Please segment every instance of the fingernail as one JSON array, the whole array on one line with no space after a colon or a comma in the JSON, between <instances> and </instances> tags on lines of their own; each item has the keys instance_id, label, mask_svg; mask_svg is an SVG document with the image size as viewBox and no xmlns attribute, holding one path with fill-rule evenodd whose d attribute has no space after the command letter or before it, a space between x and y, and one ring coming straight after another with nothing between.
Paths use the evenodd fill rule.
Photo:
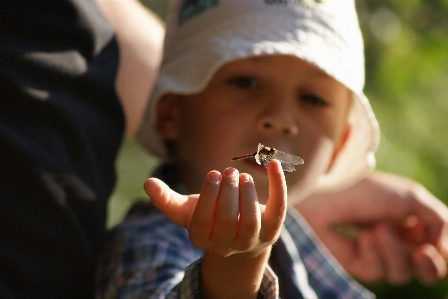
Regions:
<instances>
[{"instance_id":1,"label":"fingernail","mask_svg":"<svg viewBox=\"0 0 448 299\"><path fill-rule=\"evenodd\" d=\"M253 181L252 177L248 174L246 173L244 173L240 175L240 182L249 182L249 181L253 182Z\"/></svg>"},{"instance_id":2,"label":"fingernail","mask_svg":"<svg viewBox=\"0 0 448 299\"><path fill-rule=\"evenodd\" d=\"M238 170L234 169L236 168L228 167L230 168L226 168L224 171L224 174L229 177L233 176L237 176L238 174Z\"/></svg>"},{"instance_id":3,"label":"fingernail","mask_svg":"<svg viewBox=\"0 0 448 299\"><path fill-rule=\"evenodd\" d=\"M221 178L221 174L219 172L215 171L211 171L208 176L208 178L211 182L216 184L220 182Z\"/></svg>"}]
</instances>

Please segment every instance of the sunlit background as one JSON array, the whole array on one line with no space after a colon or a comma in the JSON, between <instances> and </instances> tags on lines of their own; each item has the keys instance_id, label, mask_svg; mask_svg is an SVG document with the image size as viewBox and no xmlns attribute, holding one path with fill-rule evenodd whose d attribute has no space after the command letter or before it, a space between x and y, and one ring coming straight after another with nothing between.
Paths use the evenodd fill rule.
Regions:
<instances>
[{"instance_id":1,"label":"sunlit background","mask_svg":"<svg viewBox=\"0 0 448 299\"><path fill-rule=\"evenodd\" d=\"M406 176L418 181L444 202L448 204L448 0L355 0L358 11L366 48L366 85L365 92L371 102L381 127L381 142L377 153L378 169ZM140 148L131 140L125 140L117 162L118 182L110 203L108 225L112 226L119 222L133 200L140 197L146 197L142 187L144 181L157 164L156 160L142 152ZM414 281L408 285L401 287L392 287L384 283L367 286L381 299L392 298L417 299L448 298L447 282L442 282L432 287L425 287ZM167 9L167 0L140 0L163 19Z\"/></svg>"}]
</instances>

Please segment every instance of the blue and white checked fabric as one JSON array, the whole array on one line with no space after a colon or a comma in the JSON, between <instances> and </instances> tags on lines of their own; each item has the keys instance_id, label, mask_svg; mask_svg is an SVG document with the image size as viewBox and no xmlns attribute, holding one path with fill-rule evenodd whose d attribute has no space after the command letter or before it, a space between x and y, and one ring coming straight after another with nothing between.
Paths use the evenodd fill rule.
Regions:
<instances>
[{"instance_id":1,"label":"blue and white checked fabric","mask_svg":"<svg viewBox=\"0 0 448 299\"><path fill-rule=\"evenodd\" d=\"M199 275L203 251L194 247L189 240L187 230L172 223L148 201L136 203L131 209L125 221L110 231L109 238L99 265L97 276L97 298L200 298L199 289ZM358 298L375 298L372 294L348 275L315 236L311 229L298 212L289 208L279 242L273 246L270 262L265 271L258 298L279 298L279 290L283 299L316 298L322 299L331 298L349 299ZM156 171L156 176L163 180L176 191L182 190L181 185L174 175L171 167L164 165Z\"/></svg>"}]
</instances>

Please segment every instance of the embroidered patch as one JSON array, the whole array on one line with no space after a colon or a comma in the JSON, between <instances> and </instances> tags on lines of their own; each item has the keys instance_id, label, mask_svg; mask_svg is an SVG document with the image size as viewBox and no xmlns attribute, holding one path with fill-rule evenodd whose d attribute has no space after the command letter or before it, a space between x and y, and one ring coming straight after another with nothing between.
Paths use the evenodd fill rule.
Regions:
<instances>
[{"instance_id":1,"label":"embroidered patch","mask_svg":"<svg viewBox=\"0 0 448 299\"><path fill-rule=\"evenodd\" d=\"M219 2L219 0L183 0L182 3L180 10L178 23L181 25L193 17L210 9L217 6Z\"/></svg>"},{"instance_id":2,"label":"embroidered patch","mask_svg":"<svg viewBox=\"0 0 448 299\"><path fill-rule=\"evenodd\" d=\"M305 5L309 5L322 3L326 1L327 0L264 0L265 4L270 4L268 5L276 4L280 4Z\"/></svg>"}]
</instances>

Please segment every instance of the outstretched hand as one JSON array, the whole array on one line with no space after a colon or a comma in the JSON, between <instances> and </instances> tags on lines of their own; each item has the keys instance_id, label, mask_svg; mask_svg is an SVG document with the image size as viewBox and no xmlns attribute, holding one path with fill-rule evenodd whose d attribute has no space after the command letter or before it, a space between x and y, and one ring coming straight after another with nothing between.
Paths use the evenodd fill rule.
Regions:
<instances>
[{"instance_id":1,"label":"outstretched hand","mask_svg":"<svg viewBox=\"0 0 448 299\"><path fill-rule=\"evenodd\" d=\"M398 176L376 172L349 189L337 193L314 195L295 206L301 212L324 243L347 271L356 278L366 282L373 282L384 279L393 284L402 284L408 282L415 275L423 284L433 284L447 275L447 267L444 258L448 256L448 208L431 194L423 187L415 182ZM332 227L339 223L354 225L362 228L356 240L351 240L336 234Z\"/></svg>"},{"instance_id":2,"label":"outstretched hand","mask_svg":"<svg viewBox=\"0 0 448 299\"><path fill-rule=\"evenodd\" d=\"M209 172L204 181L200 195L183 196L173 191L161 181L153 178L147 180L144 186L146 193L151 197L152 203L173 222L188 229L191 242L196 247L204 250L200 273L200 288L201 296L205 298L254 298L258 292L268 260L271 246L279 237L286 213L287 203L287 193L285 180L280 162L275 159L268 163L267 171L269 182L269 196L266 205L259 203L254 183L251 176L247 174L239 174L235 168L226 168L222 174L216 171Z\"/></svg>"},{"instance_id":3,"label":"outstretched hand","mask_svg":"<svg viewBox=\"0 0 448 299\"><path fill-rule=\"evenodd\" d=\"M278 238L284 219L286 211L286 203L287 193L285 180L279 161L273 160L268 166L267 170L269 182L269 198L266 205L259 204L254 183L251 176L247 174L239 174L237 170L231 167L224 170L222 174L216 171L209 172L205 178L201 194L181 195L173 191L163 182L154 178L150 178L145 182L144 187L153 204L173 222L188 229L191 241L198 248L214 251L223 256L246 251L255 251L271 244Z\"/></svg>"}]
</instances>

